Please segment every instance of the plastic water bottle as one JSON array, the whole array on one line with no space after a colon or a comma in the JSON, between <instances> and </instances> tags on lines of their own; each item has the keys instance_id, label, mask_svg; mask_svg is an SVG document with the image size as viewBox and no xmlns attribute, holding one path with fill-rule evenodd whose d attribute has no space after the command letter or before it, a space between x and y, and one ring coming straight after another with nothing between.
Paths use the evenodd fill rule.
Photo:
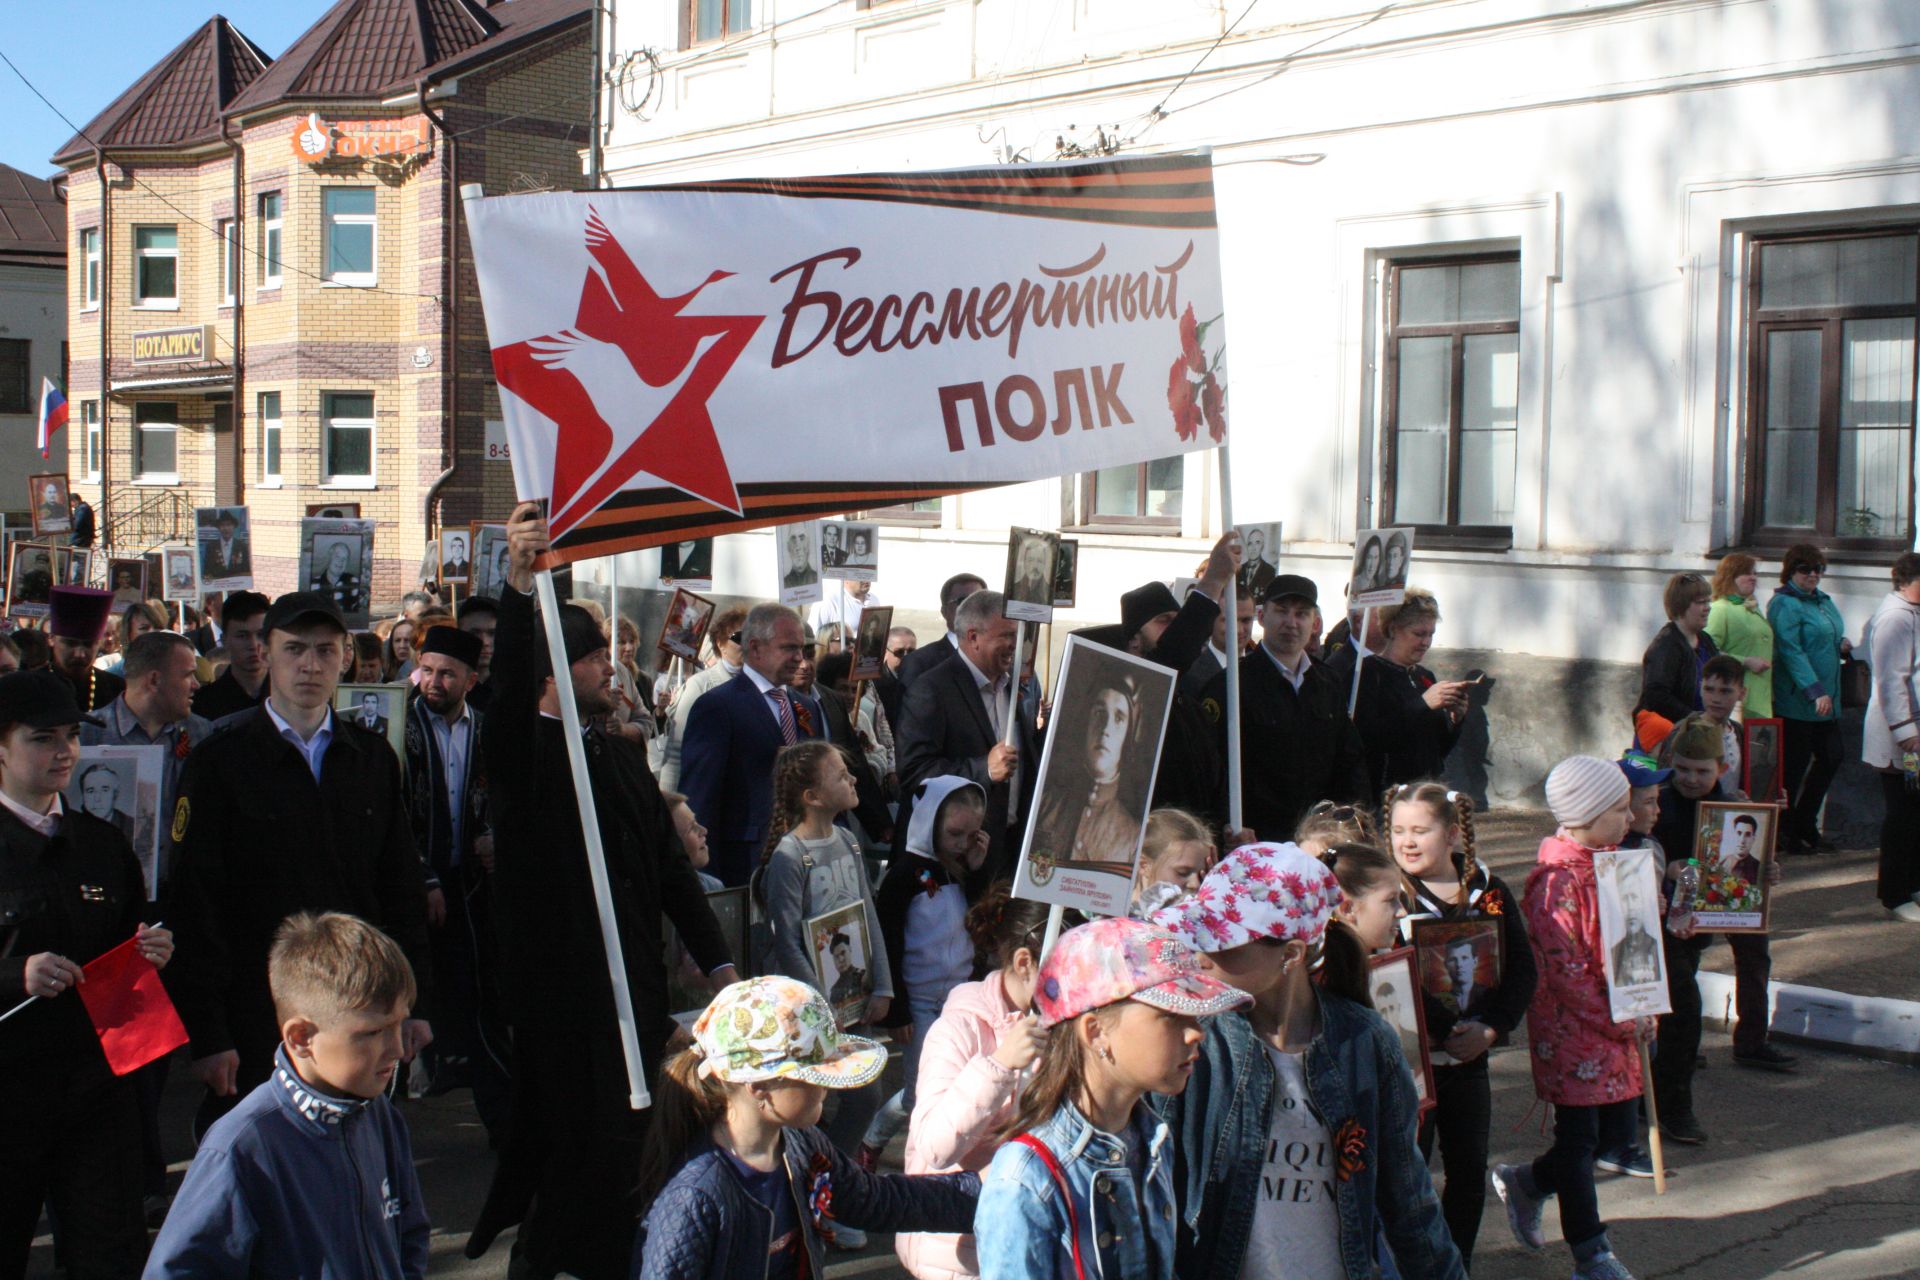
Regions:
<instances>
[{"instance_id":1,"label":"plastic water bottle","mask_svg":"<svg viewBox=\"0 0 1920 1280\"><path fill-rule=\"evenodd\" d=\"M1697 859L1690 859L1678 869L1675 879L1675 890L1669 907L1668 918L1677 925L1692 915L1699 888L1699 864Z\"/></svg>"}]
</instances>

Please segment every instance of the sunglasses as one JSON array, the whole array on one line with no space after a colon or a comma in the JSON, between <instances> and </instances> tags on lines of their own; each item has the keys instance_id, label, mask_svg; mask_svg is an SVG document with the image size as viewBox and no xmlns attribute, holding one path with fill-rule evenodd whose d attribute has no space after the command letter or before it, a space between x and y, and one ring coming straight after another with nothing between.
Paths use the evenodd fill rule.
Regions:
<instances>
[{"instance_id":1,"label":"sunglasses","mask_svg":"<svg viewBox=\"0 0 1920 1280\"><path fill-rule=\"evenodd\" d=\"M887 651L890 656L898 659L902 659L916 651L911 648L895 648Z\"/></svg>"}]
</instances>

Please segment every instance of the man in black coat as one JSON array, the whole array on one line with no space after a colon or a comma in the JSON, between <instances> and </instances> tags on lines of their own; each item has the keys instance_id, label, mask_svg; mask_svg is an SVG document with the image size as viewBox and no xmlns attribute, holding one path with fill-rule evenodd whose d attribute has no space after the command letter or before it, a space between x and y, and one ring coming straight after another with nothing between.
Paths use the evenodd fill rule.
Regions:
<instances>
[{"instance_id":1,"label":"man in black coat","mask_svg":"<svg viewBox=\"0 0 1920 1280\"><path fill-rule=\"evenodd\" d=\"M514 1031L514 1092L510 1130L488 1198L465 1248L478 1258L504 1227L519 1222L512 1274L544 1278L565 1271L584 1280L625 1280L637 1223L629 1199L649 1112L632 1110L610 976L547 646L535 623L533 560L548 547L547 527L534 504L521 504L509 526L510 567L499 605L492 668L495 693L483 726L482 749L490 785L498 920L508 1016ZM595 729L585 735L589 775L644 1068L651 1081L677 1029L668 1006L661 913L671 920L692 957L719 987L737 980L725 942L639 745ZM613 665L607 640L584 609L563 604L560 616L574 697L583 720L611 709Z\"/></svg>"},{"instance_id":2,"label":"man in black coat","mask_svg":"<svg viewBox=\"0 0 1920 1280\"><path fill-rule=\"evenodd\" d=\"M1017 623L1003 616L1004 598L998 591L977 590L963 598L953 618L960 645L951 659L932 668L911 684L902 703L902 722L895 730L896 763L903 798L894 831L901 836L910 828L913 792L928 778L956 774L982 786L987 792L990 852L983 871L983 883L1010 871L1030 809L1039 757L1035 728L1028 715L1010 710L1008 696ZM1002 730L1007 714L1019 716L1012 746L1004 743Z\"/></svg>"},{"instance_id":3,"label":"man in black coat","mask_svg":"<svg viewBox=\"0 0 1920 1280\"><path fill-rule=\"evenodd\" d=\"M52 667L71 682L82 711L90 713L101 709L124 692L125 682L121 677L94 667L112 604L112 592L84 586L54 585L50 590L50 612L47 628L51 640Z\"/></svg>"},{"instance_id":4,"label":"man in black coat","mask_svg":"<svg viewBox=\"0 0 1920 1280\"><path fill-rule=\"evenodd\" d=\"M403 802L400 765L386 739L358 728L331 712L349 634L338 609L327 596L291 592L279 598L265 616L272 692L264 704L232 719L191 751L170 824L176 850L163 913L182 942L166 983L191 1038L193 1070L209 1091L198 1120L200 1131L271 1074L280 1032L267 979L267 956L280 923L294 913L338 911L362 917L394 937L408 956L421 990L415 1015L427 1006L430 976L424 875ZM432 1040L428 1022L416 1015L404 1025L405 1059Z\"/></svg>"},{"instance_id":5,"label":"man in black coat","mask_svg":"<svg viewBox=\"0 0 1920 1280\"><path fill-rule=\"evenodd\" d=\"M955 627L955 615L961 603L972 593L985 588L985 580L976 575L964 573L952 576L943 583L940 592L940 611L947 626L946 635L931 644L919 647L900 664L897 674L903 690L921 675L952 659L957 652L958 638Z\"/></svg>"},{"instance_id":6,"label":"man in black coat","mask_svg":"<svg viewBox=\"0 0 1920 1280\"><path fill-rule=\"evenodd\" d=\"M1320 799L1354 803L1367 799L1368 784L1362 740L1347 713L1347 689L1324 665L1313 662L1304 649L1317 605L1317 586L1308 578L1284 573L1271 580L1261 605L1262 643L1240 661L1243 825L1264 841L1290 841L1304 812ZM1224 671L1211 684L1200 707L1215 728L1224 759L1226 691Z\"/></svg>"}]
</instances>

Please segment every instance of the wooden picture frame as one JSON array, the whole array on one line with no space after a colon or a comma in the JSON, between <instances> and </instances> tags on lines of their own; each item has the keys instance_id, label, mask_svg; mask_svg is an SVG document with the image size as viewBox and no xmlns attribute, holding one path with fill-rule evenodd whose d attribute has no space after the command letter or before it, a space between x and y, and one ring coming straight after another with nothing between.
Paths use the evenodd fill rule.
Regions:
<instances>
[{"instance_id":1,"label":"wooden picture frame","mask_svg":"<svg viewBox=\"0 0 1920 1280\"><path fill-rule=\"evenodd\" d=\"M1423 991L1417 968L1416 949L1410 945L1370 956L1368 987L1375 1009L1399 1035L1402 1051L1406 1054L1415 1084L1419 1110L1423 1113L1436 1105L1432 1057L1428 1042ZM1388 990L1400 999L1397 1005L1383 1006Z\"/></svg>"},{"instance_id":2,"label":"wooden picture frame","mask_svg":"<svg viewBox=\"0 0 1920 1280\"><path fill-rule=\"evenodd\" d=\"M676 589L661 620L661 630L655 648L661 652L692 661L697 661L716 609L716 602L683 588Z\"/></svg>"},{"instance_id":3,"label":"wooden picture frame","mask_svg":"<svg viewBox=\"0 0 1920 1280\"><path fill-rule=\"evenodd\" d=\"M1783 752L1784 748L1784 726L1782 720L1775 718L1745 720L1741 721L1742 789L1750 799L1759 802L1784 804L1787 799L1784 780Z\"/></svg>"},{"instance_id":4,"label":"wooden picture frame","mask_svg":"<svg viewBox=\"0 0 1920 1280\"><path fill-rule=\"evenodd\" d=\"M852 663L849 676L851 682L858 683L878 679L884 670L887 646L887 637L892 627L893 606L876 605L864 608L860 613L852 648Z\"/></svg>"},{"instance_id":5,"label":"wooden picture frame","mask_svg":"<svg viewBox=\"0 0 1920 1280\"><path fill-rule=\"evenodd\" d=\"M55 548L49 544L23 540L13 542L8 549L5 611L9 619L46 618L50 611L50 592L57 579L55 575Z\"/></svg>"},{"instance_id":6,"label":"wooden picture frame","mask_svg":"<svg viewBox=\"0 0 1920 1280\"><path fill-rule=\"evenodd\" d=\"M808 954L812 958L817 979L816 987L833 1007L837 1026L844 1031L866 1022L866 1012L873 990L873 940L868 935L865 901L861 899L806 921ZM849 949L844 970L835 947L844 940Z\"/></svg>"},{"instance_id":7,"label":"wooden picture frame","mask_svg":"<svg viewBox=\"0 0 1920 1280\"><path fill-rule=\"evenodd\" d=\"M108 557L105 587L115 595L109 611L115 615L123 614L130 606L147 599L148 563L145 557ZM119 585L122 574L131 575L126 586Z\"/></svg>"},{"instance_id":8,"label":"wooden picture frame","mask_svg":"<svg viewBox=\"0 0 1920 1280\"><path fill-rule=\"evenodd\" d=\"M1775 860L1782 809L1775 804L1752 801L1700 801L1696 816L1693 854L1698 880L1691 905L1698 933L1767 933L1770 928L1771 887L1768 878Z\"/></svg>"},{"instance_id":9,"label":"wooden picture frame","mask_svg":"<svg viewBox=\"0 0 1920 1280\"><path fill-rule=\"evenodd\" d=\"M28 510L32 535L37 540L56 534L70 534L72 530L72 514L69 504L70 496L69 477L64 473L39 473L28 476Z\"/></svg>"}]
</instances>

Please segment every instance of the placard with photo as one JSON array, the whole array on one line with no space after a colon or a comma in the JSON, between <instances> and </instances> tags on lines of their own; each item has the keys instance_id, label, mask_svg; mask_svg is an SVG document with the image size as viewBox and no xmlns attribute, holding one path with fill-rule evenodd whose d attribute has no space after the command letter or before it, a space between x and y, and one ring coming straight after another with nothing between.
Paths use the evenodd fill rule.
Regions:
<instances>
[{"instance_id":1,"label":"placard with photo","mask_svg":"<svg viewBox=\"0 0 1920 1280\"><path fill-rule=\"evenodd\" d=\"M107 589L114 593L110 611L116 615L124 613L128 607L147 598L147 579L148 563L144 557L128 558L110 557L107 561Z\"/></svg>"},{"instance_id":2,"label":"placard with photo","mask_svg":"<svg viewBox=\"0 0 1920 1280\"><path fill-rule=\"evenodd\" d=\"M1090 915L1122 916L1128 909L1177 674L1173 670L1074 636L1069 636L1061 665L1029 821L1015 875L1015 895L1078 909Z\"/></svg>"},{"instance_id":3,"label":"placard with photo","mask_svg":"<svg viewBox=\"0 0 1920 1280\"><path fill-rule=\"evenodd\" d=\"M510 549L505 522L472 522L469 531L472 562L469 584L471 596L498 599L507 581L510 567Z\"/></svg>"},{"instance_id":4,"label":"placard with photo","mask_svg":"<svg viewBox=\"0 0 1920 1280\"><path fill-rule=\"evenodd\" d=\"M1074 608L1077 597L1078 539L1058 538L1054 575L1052 608Z\"/></svg>"},{"instance_id":5,"label":"placard with photo","mask_svg":"<svg viewBox=\"0 0 1920 1280\"><path fill-rule=\"evenodd\" d=\"M334 703L335 713L341 720L386 738L399 758L405 759L405 723L407 686L398 684L343 684L337 687Z\"/></svg>"},{"instance_id":6,"label":"placard with photo","mask_svg":"<svg viewBox=\"0 0 1920 1280\"><path fill-rule=\"evenodd\" d=\"M1376 608L1400 603L1404 600L1414 543L1415 530L1410 527L1363 530L1357 537L1348 597L1348 609Z\"/></svg>"},{"instance_id":7,"label":"placard with photo","mask_svg":"<svg viewBox=\"0 0 1920 1280\"><path fill-rule=\"evenodd\" d=\"M1397 1033L1414 1081L1416 1095L1421 1111L1435 1105L1431 1055L1428 1050L1422 993L1415 966L1416 951L1411 947L1402 947L1374 955L1369 960L1369 992L1375 1009Z\"/></svg>"},{"instance_id":8,"label":"placard with photo","mask_svg":"<svg viewBox=\"0 0 1920 1280\"><path fill-rule=\"evenodd\" d=\"M417 571L416 582L421 588L431 588L440 581L438 575L440 566L439 549L439 541L436 539L427 541L423 550L423 555Z\"/></svg>"},{"instance_id":9,"label":"placard with photo","mask_svg":"<svg viewBox=\"0 0 1920 1280\"><path fill-rule=\"evenodd\" d=\"M821 522L822 568L825 578L873 582L877 580L877 562L879 538L878 527L872 523L825 520Z\"/></svg>"},{"instance_id":10,"label":"placard with photo","mask_svg":"<svg viewBox=\"0 0 1920 1280\"><path fill-rule=\"evenodd\" d=\"M70 510L68 477L63 473L43 473L28 476L29 510L32 534L36 539L55 534L67 534L72 532L72 515Z\"/></svg>"},{"instance_id":11,"label":"placard with photo","mask_svg":"<svg viewBox=\"0 0 1920 1280\"><path fill-rule=\"evenodd\" d=\"M1059 536L1055 531L1014 527L1009 538L1004 590L1005 600L1004 616L1020 621L1051 622L1053 610L1055 571L1057 567Z\"/></svg>"},{"instance_id":12,"label":"placard with photo","mask_svg":"<svg viewBox=\"0 0 1920 1280\"><path fill-rule=\"evenodd\" d=\"M201 595L198 574L199 560L194 548L190 546L170 545L161 547L160 553L163 570L161 599L168 603L182 603L197 604Z\"/></svg>"},{"instance_id":13,"label":"placard with photo","mask_svg":"<svg viewBox=\"0 0 1920 1280\"><path fill-rule=\"evenodd\" d=\"M159 810L165 748L159 745L99 745L81 747L64 794L66 804L110 824L128 839L141 866L149 902L156 899L158 891L156 868L159 845Z\"/></svg>"},{"instance_id":14,"label":"placard with photo","mask_svg":"<svg viewBox=\"0 0 1920 1280\"><path fill-rule=\"evenodd\" d=\"M438 581L443 584L468 585L472 569L471 549L472 535L470 528L443 527L436 549L439 561Z\"/></svg>"},{"instance_id":15,"label":"placard with photo","mask_svg":"<svg viewBox=\"0 0 1920 1280\"><path fill-rule=\"evenodd\" d=\"M86 548L67 547L55 545L55 575L62 584L74 586L87 586L91 584L95 552Z\"/></svg>"},{"instance_id":16,"label":"placard with photo","mask_svg":"<svg viewBox=\"0 0 1920 1280\"><path fill-rule=\"evenodd\" d=\"M11 618L45 618L49 611L51 587L55 584L54 548L46 544L17 541L10 548L7 582L7 615Z\"/></svg>"},{"instance_id":17,"label":"placard with photo","mask_svg":"<svg viewBox=\"0 0 1920 1280\"><path fill-rule=\"evenodd\" d=\"M713 565L715 538L706 537L665 544L661 549L660 582L662 587L682 586L694 591L712 590L714 579Z\"/></svg>"},{"instance_id":18,"label":"placard with photo","mask_svg":"<svg viewBox=\"0 0 1920 1280\"><path fill-rule=\"evenodd\" d=\"M306 516L327 519L359 519L361 508L359 502L330 502L307 504L305 512Z\"/></svg>"},{"instance_id":19,"label":"placard with photo","mask_svg":"<svg viewBox=\"0 0 1920 1280\"><path fill-rule=\"evenodd\" d=\"M202 592L251 590L254 582L250 551L250 512L244 505L195 508L195 536L200 562Z\"/></svg>"},{"instance_id":20,"label":"placard with photo","mask_svg":"<svg viewBox=\"0 0 1920 1280\"><path fill-rule=\"evenodd\" d=\"M690 1021L701 1013L720 989L691 957L670 919L662 915L663 956L668 982L668 1008L677 1017ZM746 958L750 955L748 886L708 890L706 901L720 927L741 979L751 976Z\"/></svg>"},{"instance_id":21,"label":"placard with photo","mask_svg":"<svg viewBox=\"0 0 1920 1280\"><path fill-rule=\"evenodd\" d=\"M893 606L874 605L864 608L859 616L849 680L860 682L878 679L884 669L888 636L892 626Z\"/></svg>"},{"instance_id":22,"label":"placard with photo","mask_svg":"<svg viewBox=\"0 0 1920 1280\"><path fill-rule=\"evenodd\" d=\"M1481 1013L1498 987L1503 973L1503 937L1498 919L1459 920L1418 919L1412 922L1412 941L1417 954L1419 978L1423 992L1456 1018L1472 1018ZM1435 1050L1434 1060L1452 1062L1451 1057Z\"/></svg>"},{"instance_id":23,"label":"placard with photo","mask_svg":"<svg viewBox=\"0 0 1920 1280\"><path fill-rule=\"evenodd\" d=\"M1242 555L1240 568L1236 581L1236 590L1239 598L1259 602L1261 593L1278 574L1278 559L1283 527L1280 521L1234 525L1233 530L1240 538Z\"/></svg>"},{"instance_id":24,"label":"placard with photo","mask_svg":"<svg viewBox=\"0 0 1920 1280\"><path fill-rule=\"evenodd\" d=\"M1761 802L1784 803L1786 799L1783 763L1783 722L1778 719L1749 719L1741 722L1743 775L1742 789L1750 800Z\"/></svg>"},{"instance_id":25,"label":"placard with photo","mask_svg":"<svg viewBox=\"0 0 1920 1280\"><path fill-rule=\"evenodd\" d=\"M820 522L810 521L777 527L772 531L777 555L776 572L779 584L779 603L793 607L823 600Z\"/></svg>"},{"instance_id":26,"label":"placard with photo","mask_svg":"<svg viewBox=\"0 0 1920 1280\"><path fill-rule=\"evenodd\" d=\"M1672 1012L1663 948L1660 939L1662 903L1658 871L1651 848L1605 850L1596 852L1593 859L1599 912L1603 968L1607 984L1612 1018L1617 1022Z\"/></svg>"},{"instance_id":27,"label":"placard with photo","mask_svg":"<svg viewBox=\"0 0 1920 1280\"><path fill-rule=\"evenodd\" d=\"M715 608L713 601L682 588L677 588L662 619L662 629L656 645L660 651L690 660L698 660Z\"/></svg>"},{"instance_id":28,"label":"placard with photo","mask_svg":"<svg viewBox=\"0 0 1920 1280\"><path fill-rule=\"evenodd\" d=\"M1765 932L1769 929L1770 899L1768 876L1775 857L1779 809L1769 803L1704 801L1698 804L1694 853L1699 878L1692 905L1697 932Z\"/></svg>"},{"instance_id":29,"label":"placard with photo","mask_svg":"<svg viewBox=\"0 0 1920 1280\"><path fill-rule=\"evenodd\" d=\"M808 945L818 979L817 987L833 1007L837 1026L844 1031L864 1022L873 990L870 940L868 936L864 901L854 901L836 910L807 920Z\"/></svg>"},{"instance_id":30,"label":"placard with photo","mask_svg":"<svg viewBox=\"0 0 1920 1280\"><path fill-rule=\"evenodd\" d=\"M307 517L301 521L298 589L327 596L339 608L350 630L364 630L369 626L374 555L374 522L370 520Z\"/></svg>"}]
</instances>

